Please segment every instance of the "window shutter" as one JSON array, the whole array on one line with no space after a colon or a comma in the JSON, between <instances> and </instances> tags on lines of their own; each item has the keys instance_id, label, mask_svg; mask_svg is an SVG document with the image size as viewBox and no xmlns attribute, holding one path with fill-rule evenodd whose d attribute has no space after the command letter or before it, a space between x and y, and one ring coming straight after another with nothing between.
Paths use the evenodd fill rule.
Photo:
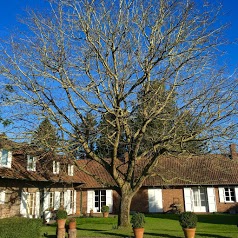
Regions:
<instances>
[{"instance_id":1,"label":"window shutter","mask_svg":"<svg viewBox=\"0 0 238 238\"><path fill-rule=\"evenodd\" d=\"M0 151L0 168L2 165L2 148Z\"/></svg>"},{"instance_id":2,"label":"window shutter","mask_svg":"<svg viewBox=\"0 0 238 238\"><path fill-rule=\"evenodd\" d=\"M5 191L1 191L0 194L0 204L4 204L5 202Z\"/></svg>"},{"instance_id":3,"label":"window shutter","mask_svg":"<svg viewBox=\"0 0 238 238\"><path fill-rule=\"evenodd\" d=\"M70 190L67 190L64 194L64 206L67 212L67 214L70 214L71 213L70 204Z\"/></svg>"},{"instance_id":4,"label":"window shutter","mask_svg":"<svg viewBox=\"0 0 238 238\"><path fill-rule=\"evenodd\" d=\"M35 200L36 198L35 203L35 217L38 218L40 217L40 192L36 192Z\"/></svg>"},{"instance_id":5,"label":"window shutter","mask_svg":"<svg viewBox=\"0 0 238 238\"><path fill-rule=\"evenodd\" d=\"M28 193L23 191L22 190L21 199L20 209L20 213L23 217L27 217L27 199Z\"/></svg>"},{"instance_id":6,"label":"window shutter","mask_svg":"<svg viewBox=\"0 0 238 238\"><path fill-rule=\"evenodd\" d=\"M218 188L219 194L219 199L220 203L224 203L225 202L224 193L224 188L220 187Z\"/></svg>"},{"instance_id":7,"label":"window shutter","mask_svg":"<svg viewBox=\"0 0 238 238\"><path fill-rule=\"evenodd\" d=\"M235 199L237 203L238 201L238 187L235 187Z\"/></svg>"},{"instance_id":8,"label":"window shutter","mask_svg":"<svg viewBox=\"0 0 238 238\"><path fill-rule=\"evenodd\" d=\"M73 210L73 214L76 214L76 207L77 203L76 202L77 196L77 192L78 191L74 190L74 199Z\"/></svg>"},{"instance_id":9,"label":"window shutter","mask_svg":"<svg viewBox=\"0 0 238 238\"><path fill-rule=\"evenodd\" d=\"M27 170L30 170L31 169L29 165L29 163L30 155L27 155Z\"/></svg>"},{"instance_id":10,"label":"window shutter","mask_svg":"<svg viewBox=\"0 0 238 238\"><path fill-rule=\"evenodd\" d=\"M60 192L56 191L55 194L55 199L54 208L55 210L59 209L60 205Z\"/></svg>"},{"instance_id":11,"label":"window shutter","mask_svg":"<svg viewBox=\"0 0 238 238\"><path fill-rule=\"evenodd\" d=\"M36 171L36 157L33 157L33 171Z\"/></svg>"},{"instance_id":12,"label":"window shutter","mask_svg":"<svg viewBox=\"0 0 238 238\"><path fill-rule=\"evenodd\" d=\"M112 197L113 191L111 190L106 190L106 205L109 206L109 212L111 213L113 210L113 195Z\"/></svg>"},{"instance_id":13,"label":"window shutter","mask_svg":"<svg viewBox=\"0 0 238 238\"><path fill-rule=\"evenodd\" d=\"M216 206L216 202L215 191L213 187L208 187L207 190L208 206L209 212L216 212L217 210Z\"/></svg>"},{"instance_id":14,"label":"window shutter","mask_svg":"<svg viewBox=\"0 0 238 238\"><path fill-rule=\"evenodd\" d=\"M191 188L184 188L184 199L185 207L185 211L190 211L194 210L192 208L192 199Z\"/></svg>"},{"instance_id":15,"label":"window shutter","mask_svg":"<svg viewBox=\"0 0 238 238\"><path fill-rule=\"evenodd\" d=\"M88 190L87 193L87 213L90 213L90 209L94 209L94 191L92 190Z\"/></svg>"},{"instance_id":16,"label":"window shutter","mask_svg":"<svg viewBox=\"0 0 238 238\"><path fill-rule=\"evenodd\" d=\"M162 189L148 189L148 192L149 212L163 212L163 208L162 195Z\"/></svg>"},{"instance_id":17,"label":"window shutter","mask_svg":"<svg viewBox=\"0 0 238 238\"><path fill-rule=\"evenodd\" d=\"M10 168L11 168L12 158L12 151L8 151L8 156L7 167Z\"/></svg>"},{"instance_id":18,"label":"window shutter","mask_svg":"<svg viewBox=\"0 0 238 238\"><path fill-rule=\"evenodd\" d=\"M48 192L44 192L43 208L44 211L48 209L49 207L49 203L50 195L49 197L50 193Z\"/></svg>"}]
</instances>

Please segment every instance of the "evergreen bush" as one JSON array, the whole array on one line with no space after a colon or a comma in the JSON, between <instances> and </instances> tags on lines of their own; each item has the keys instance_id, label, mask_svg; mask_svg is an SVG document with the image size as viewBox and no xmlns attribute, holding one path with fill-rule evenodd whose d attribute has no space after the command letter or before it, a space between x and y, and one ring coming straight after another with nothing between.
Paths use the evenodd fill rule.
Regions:
<instances>
[{"instance_id":1,"label":"evergreen bush","mask_svg":"<svg viewBox=\"0 0 238 238\"><path fill-rule=\"evenodd\" d=\"M182 227L183 228L195 228L197 223L197 215L195 213L191 212L184 212L179 215L179 220L180 224Z\"/></svg>"}]
</instances>

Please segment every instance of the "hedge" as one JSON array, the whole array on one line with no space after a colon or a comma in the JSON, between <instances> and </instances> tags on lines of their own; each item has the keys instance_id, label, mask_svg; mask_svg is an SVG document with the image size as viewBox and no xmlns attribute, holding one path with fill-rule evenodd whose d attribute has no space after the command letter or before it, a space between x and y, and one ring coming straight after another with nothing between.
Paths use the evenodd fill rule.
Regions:
<instances>
[{"instance_id":1,"label":"hedge","mask_svg":"<svg viewBox=\"0 0 238 238\"><path fill-rule=\"evenodd\" d=\"M39 238L40 236L40 232L42 224L42 220L40 219L33 219L17 217L12 217L14 218L10 218L0 219L0 238Z\"/></svg>"}]
</instances>

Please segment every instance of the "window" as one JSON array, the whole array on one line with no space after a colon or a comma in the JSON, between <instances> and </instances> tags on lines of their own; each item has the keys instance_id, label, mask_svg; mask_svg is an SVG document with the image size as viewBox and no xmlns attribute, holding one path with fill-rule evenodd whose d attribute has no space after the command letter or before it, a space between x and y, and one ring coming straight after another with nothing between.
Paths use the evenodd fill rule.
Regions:
<instances>
[{"instance_id":1,"label":"window","mask_svg":"<svg viewBox=\"0 0 238 238\"><path fill-rule=\"evenodd\" d=\"M70 190L70 209L73 209L74 207L74 191L72 190Z\"/></svg>"},{"instance_id":2,"label":"window","mask_svg":"<svg viewBox=\"0 0 238 238\"><path fill-rule=\"evenodd\" d=\"M35 215L35 193L29 193L27 197L27 201L28 215Z\"/></svg>"},{"instance_id":3,"label":"window","mask_svg":"<svg viewBox=\"0 0 238 238\"><path fill-rule=\"evenodd\" d=\"M235 190L234 188L230 188L226 187L228 188L224 188L224 198L225 202L233 202L237 201L235 199Z\"/></svg>"},{"instance_id":4,"label":"window","mask_svg":"<svg viewBox=\"0 0 238 238\"><path fill-rule=\"evenodd\" d=\"M32 156L28 155L27 158L27 170L30 171L36 171L36 158Z\"/></svg>"},{"instance_id":5,"label":"window","mask_svg":"<svg viewBox=\"0 0 238 238\"><path fill-rule=\"evenodd\" d=\"M9 151L5 149L1 149L3 150L0 150L0 167L4 167L11 168L12 152Z\"/></svg>"},{"instance_id":6,"label":"window","mask_svg":"<svg viewBox=\"0 0 238 238\"><path fill-rule=\"evenodd\" d=\"M5 202L5 191L0 191L0 204L4 204Z\"/></svg>"},{"instance_id":7,"label":"window","mask_svg":"<svg viewBox=\"0 0 238 238\"><path fill-rule=\"evenodd\" d=\"M60 162L54 161L53 162L53 173L55 174L59 174L60 168Z\"/></svg>"},{"instance_id":8,"label":"window","mask_svg":"<svg viewBox=\"0 0 238 238\"><path fill-rule=\"evenodd\" d=\"M73 176L74 172L74 165L68 165L68 174L69 176Z\"/></svg>"},{"instance_id":9,"label":"window","mask_svg":"<svg viewBox=\"0 0 238 238\"><path fill-rule=\"evenodd\" d=\"M54 192L50 192L49 195L49 206L50 208L54 208L55 203L54 205L55 198L55 196Z\"/></svg>"},{"instance_id":10,"label":"window","mask_svg":"<svg viewBox=\"0 0 238 238\"><path fill-rule=\"evenodd\" d=\"M64 192L60 192L60 206L64 207Z\"/></svg>"},{"instance_id":11,"label":"window","mask_svg":"<svg viewBox=\"0 0 238 238\"><path fill-rule=\"evenodd\" d=\"M101 211L101 207L105 205L106 205L106 190L95 190L95 207L97 210L97 212L100 212Z\"/></svg>"}]
</instances>

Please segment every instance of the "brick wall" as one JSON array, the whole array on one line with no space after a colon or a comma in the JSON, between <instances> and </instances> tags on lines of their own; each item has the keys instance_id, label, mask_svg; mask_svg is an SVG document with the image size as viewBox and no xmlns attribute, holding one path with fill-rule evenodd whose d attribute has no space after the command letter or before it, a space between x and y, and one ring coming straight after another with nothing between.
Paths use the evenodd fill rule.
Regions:
<instances>
[{"instance_id":1,"label":"brick wall","mask_svg":"<svg viewBox=\"0 0 238 238\"><path fill-rule=\"evenodd\" d=\"M234 203L221 203L219 198L219 194L218 187L216 187L215 190L216 199L217 203L217 211L220 212L229 212L232 210L230 209L235 209L237 214L238 212L238 202Z\"/></svg>"},{"instance_id":2,"label":"brick wall","mask_svg":"<svg viewBox=\"0 0 238 238\"><path fill-rule=\"evenodd\" d=\"M183 189L181 188L174 188L172 189L162 189L162 193L163 207L164 212L170 212L172 209L171 205L175 203L180 204L181 204L181 211L184 211L184 204L183 193Z\"/></svg>"}]
</instances>

